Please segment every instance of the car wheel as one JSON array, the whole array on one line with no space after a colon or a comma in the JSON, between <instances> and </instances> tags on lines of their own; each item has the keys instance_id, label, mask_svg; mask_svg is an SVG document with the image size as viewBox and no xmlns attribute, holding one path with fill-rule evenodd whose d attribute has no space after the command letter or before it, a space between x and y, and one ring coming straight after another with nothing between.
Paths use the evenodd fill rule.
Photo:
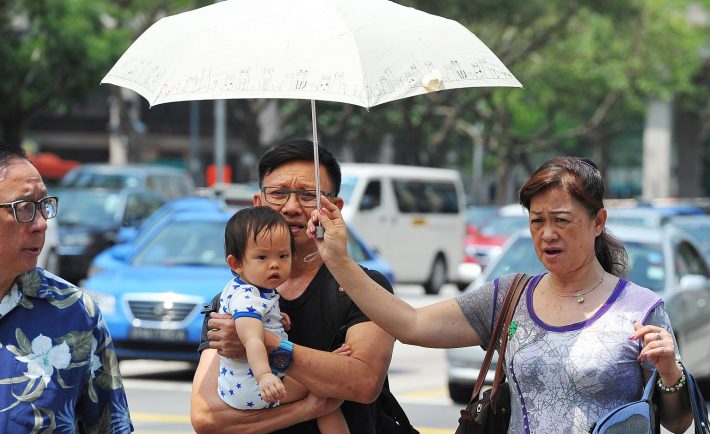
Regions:
<instances>
[{"instance_id":1,"label":"car wheel","mask_svg":"<svg viewBox=\"0 0 710 434\"><path fill-rule=\"evenodd\" d=\"M51 249L47 255L44 269L55 275L60 276L60 261L58 253L55 249Z\"/></svg>"},{"instance_id":2,"label":"car wheel","mask_svg":"<svg viewBox=\"0 0 710 434\"><path fill-rule=\"evenodd\" d=\"M438 255L436 258L432 266L431 272L428 280L424 285L424 289L426 294L430 294L435 295L439 293L442 286L446 283L447 279L447 275L446 264L442 256Z\"/></svg>"},{"instance_id":3,"label":"car wheel","mask_svg":"<svg viewBox=\"0 0 710 434\"><path fill-rule=\"evenodd\" d=\"M473 390L473 385L467 385L456 383L449 382L448 384L449 394L451 398L455 403L460 404L468 404L471 398Z\"/></svg>"}]
</instances>

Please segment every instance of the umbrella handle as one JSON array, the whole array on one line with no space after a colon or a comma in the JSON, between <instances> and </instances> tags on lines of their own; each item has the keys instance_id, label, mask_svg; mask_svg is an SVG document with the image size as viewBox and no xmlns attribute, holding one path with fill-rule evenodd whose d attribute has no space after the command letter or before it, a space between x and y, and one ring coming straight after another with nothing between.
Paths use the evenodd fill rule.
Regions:
<instances>
[{"instance_id":1,"label":"umbrella handle","mask_svg":"<svg viewBox=\"0 0 710 434\"><path fill-rule=\"evenodd\" d=\"M320 211L321 205L320 176L320 170L318 146L318 140L316 116L316 111L315 100L311 99L312 120L313 140L314 160L316 195L316 206ZM321 224L316 227L316 238L323 239L325 231Z\"/></svg>"}]
</instances>

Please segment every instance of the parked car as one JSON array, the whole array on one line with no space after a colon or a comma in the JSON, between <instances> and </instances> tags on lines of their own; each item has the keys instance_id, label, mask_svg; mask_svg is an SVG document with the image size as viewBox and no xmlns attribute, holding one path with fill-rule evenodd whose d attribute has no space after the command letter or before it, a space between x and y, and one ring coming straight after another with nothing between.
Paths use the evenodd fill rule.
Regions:
<instances>
[{"instance_id":1,"label":"parked car","mask_svg":"<svg viewBox=\"0 0 710 434\"><path fill-rule=\"evenodd\" d=\"M464 240L464 255L462 261L458 267L458 273L459 278L457 284L458 288L462 291L474 280L480 275L482 268L477 259L466 251L466 246L470 244L473 237L478 235L480 226L489 218L495 215L499 210L501 206L493 205L487 205L483 206L473 205L467 207L465 211L466 225L466 236Z\"/></svg>"},{"instance_id":2,"label":"parked car","mask_svg":"<svg viewBox=\"0 0 710 434\"><path fill-rule=\"evenodd\" d=\"M116 165L92 163L90 164L83 164L68 172L60 182L60 187L97 188L124 188L128 187L143 188L157 192L168 200L193 194L195 189L194 182L188 172L182 169L164 166L140 164Z\"/></svg>"},{"instance_id":3,"label":"parked car","mask_svg":"<svg viewBox=\"0 0 710 434\"><path fill-rule=\"evenodd\" d=\"M224 225L233 214L230 210L201 209L171 213L155 223L148 233L137 243L128 243L123 249L111 248L111 263L104 262L102 270L85 280L82 286L98 301L113 338L119 359L144 359L198 361L196 348L199 342L203 317L199 311L220 291L232 276L224 258ZM366 267L380 271L391 279L391 269L351 230L348 245L350 256Z\"/></svg>"},{"instance_id":4,"label":"parked car","mask_svg":"<svg viewBox=\"0 0 710 434\"><path fill-rule=\"evenodd\" d=\"M98 253L115 244L117 232L122 226L137 226L153 212L165 203L164 197L152 191L140 188L121 188L117 189L99 188L66 188L53 191L59 198L60 207L56 219L59 226L59 244L58 249L60 268L62 277L72 282L77 283L86 276L91 261Z\"/></svg>"},{"instance_id":5,"label":"parked car","mask_svg":"<svg viewBox=\"0 0 710 434\"><path fill-rule=\"evenodd\" d=\"M697 378L710 378L710 301L710 269L695 240L683 231L671 226L654 228L608 225L609 230L623 242L629 255L630 266L628 280L655 291L663 298L671 319L684 363ZM524 230L515 234L505 245L500 255L493 260L479 278L468 288L473 288L506 274L521 272L535 275L546 272L536 256L529 231ZM479 346L447 350L447 373L450 397L457 402L468 402L485 353ZM496 365L494 360L486 376L487 381L492 381Z\"/></svg>"},{"instance_id":6,"label":"parked car","mask_svg":"<svg viewBox=\"0 0 710 434\"><path fill-rule=\"evenodd\" d=\"M504 243L513 233L528 226L528 218L524 211L523 207L518 204L509 204L498 209L477 227L469 224L464 242L464 257L459 269L459 274L467 273L475 280L495 256L499 254ZM460 285L459 289L464 290L467 285Z\"/></svg>"}]
</instances>

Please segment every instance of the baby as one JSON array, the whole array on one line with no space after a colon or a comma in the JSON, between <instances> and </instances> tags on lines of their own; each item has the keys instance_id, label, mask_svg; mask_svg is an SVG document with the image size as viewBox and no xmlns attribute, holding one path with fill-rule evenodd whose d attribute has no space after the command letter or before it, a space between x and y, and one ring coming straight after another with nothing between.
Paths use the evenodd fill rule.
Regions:
<instances>
[{"instance_id":1,"label":"baby","mask_svg":"<svg viewBox=\"0 0 710 434\"><path fill-rule=\"evenodd\" d=\"M282 345L292 347L282 325L282 315L279 308L279 296L274 288L286 281L290 273L292 256L295 250L295 244L288 223L282 215L269 207L253 207L240 210L231 217L225 228L225 246L226 260L236 278L227 283L220 296L220 312L233 315L238 335L246 350L247 361L220 356L220 374L218 378L218 392L221 399L230 406L241 410L270 408L282 403L293 402L304 398L308 392L306 388L280 371L271 368L264 342L264 329L281 337ZM349 433L348 427L341 411L337 410L316 420L321 433Z\"/></svg>"}]
</instances>

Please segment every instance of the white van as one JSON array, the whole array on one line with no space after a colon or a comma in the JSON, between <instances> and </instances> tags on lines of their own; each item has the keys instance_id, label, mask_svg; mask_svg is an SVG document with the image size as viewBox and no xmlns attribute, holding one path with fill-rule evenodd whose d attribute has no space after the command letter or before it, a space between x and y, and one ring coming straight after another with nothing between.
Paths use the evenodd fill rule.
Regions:
<instances>
[{"instance_id":1,"label":"white van","mask_svg":"<svg viewBox=\"0 0 710 434\"><path fill-rule=\"evenodd\" d=\"M341 167L342 173L342 185L340 195L345 201L343 212L344 219L350 225L391 264L397 282L423 284L426 294L436 294L446 282L458 282L457 269L463 257L466 225L464 216L465 202L464 191L459 173L455 170L396 165L343 163Z\"/></svg>"}]
</instances>

